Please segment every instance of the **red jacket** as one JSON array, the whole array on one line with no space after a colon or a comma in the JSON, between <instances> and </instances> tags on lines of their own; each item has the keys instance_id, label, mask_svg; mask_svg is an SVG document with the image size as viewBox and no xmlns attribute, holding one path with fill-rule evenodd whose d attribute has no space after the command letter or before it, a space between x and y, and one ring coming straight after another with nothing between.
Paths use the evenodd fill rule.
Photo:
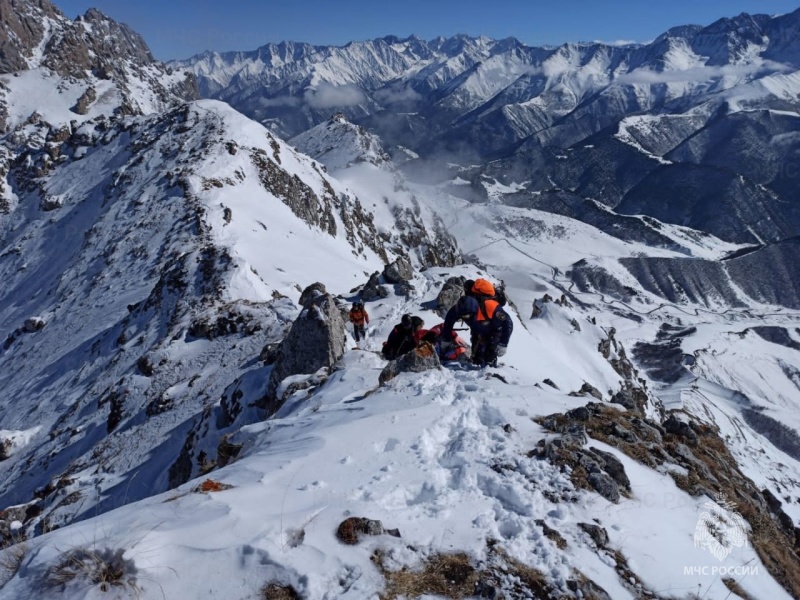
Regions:
<instances>
[{"instance_id":1,"label":"red jacket","mask_svg":"<svg viewBox=\"0 0 800 600\"><path fill-rule=\"evenodd\" d=\"M365 309L358 309L352 308L349 313L349 319L353 324L358 325L362 325L366 322L368 325L369 321L369 315Z\"/></svg>"}]
</instances>

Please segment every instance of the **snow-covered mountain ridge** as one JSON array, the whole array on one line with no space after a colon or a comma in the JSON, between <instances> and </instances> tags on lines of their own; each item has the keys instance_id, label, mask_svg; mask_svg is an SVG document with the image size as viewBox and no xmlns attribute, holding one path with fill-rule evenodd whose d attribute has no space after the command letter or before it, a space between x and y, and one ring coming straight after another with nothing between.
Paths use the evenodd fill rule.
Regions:
<instances>
[{"instance_id":1,"label":"snow-covered mountain ridge","mask_svg":"<svg viewBox=\"0 0 800 600\"><path fill-rule=\"evenodd\" d=\"M758 173L741 146L714 134L671 152L668 145L704 120L703 111L680 117L629 119L583 144L547 149L526 164L538 142L532 139L504 161L453 170L460 176L410 181L369 128L329 114L326 94L353 91L320 87L306 99L328 116L289 143L220 101L143 101L133 114L120 108L122 74L113 74L85 114L74 111L84 83L36 68L3 76L11 126L2 139L5 189L0 220L0 393L0 598L302 598L312 600L383 598L787 598L800 596L798 540L800 461L800 338L793 242L767 190L756 196L765 218L746 224L697 210L685 224L666 223L687 210L683 195L660 218L633 213L646 193L623 196L682 157L727 157L752 172L741 188L750 191ZM380 344L405 312L436 324L463 277L504 281L515 332L500 366L476 371L450 364L388 378ZM467 62L519 49L516 41L460 38L434 41L427 50L460 57L424 68L426 81L447 86ZM768 111L720 113L710 124L735 138L776 139L785 148L794 115ZM741 17L730 64L748 60L758 32L773 31L770 19ZM345 325L346 310L354 299L364 299L371 318L366 341L355 345ZM710 48L734 26L726 21L711 29L688 28L667 34ZM389 38L410 60L424 57L426 44ZM766 170L756 185L791 190L791 180ZM288 45L272 62L310 59L312 50ZM136 98L158 98L159 88L142 79ZM484 94L497 82L479 78Z\"/></svg>"},{"instance_id":2,"label":"snow-covered mountain ridge","mask_svg":"<svg viewBox=\"0 0 800 600\"><path fill-rule=\"evenodd\" d=\"M564 211L562 200L569 195L567 214L608 230L609 217L590 207L574 208L575 202L599 202L621 215L640 215L706 232L732 243L769 244L793 238L800 230L800 217L794 197L800 154L798 139L800 83L796 42L800 33L800 11L774 17L744 14L708 25L672 28L648 44L612 46L599 43L567 44L552 48L530 48L513 39L501 40L463 36L429 41L388 37L336 47L320 47L294 43L269 44L252 53L208 54L175 63L196 73L203 94L222 99L287 139L327 120L335 110L378 137L391 155L412 151L401 167L409 178L436 183L457 177L470 182L457 193L477 201L486 201L488 187L502 186L515 192L495 195L496 201L543 206L540 195L558 193L559 202L549 202L549 210Z\"/></svg>"},{"instance_id":3,"label":"snow-covered mountain ridge","mask_svg":"<svg viewBox=\"0 0 800 600\"><path fill-rule=\"evenodd\" d=\"M694 26L674 28L645 45L611 46L600 43L568 44L553 48L527 47L515 39L497 40L464 36L426 41L413 37L401 39L392 36L338 47L292 43L268 44L252 52L208 53L175 63L195 72L203 95L222 99L283 135L295 135L326 118L332 109L342 110L351 119L361 120L394 144L403 141L414 150L451 141L471 144L485 154L533 134L561 143L587 135L575 129L578 115L593 116L602 127L627 114L654 110L681 111L726 100L746 106L769 94L788 106L796 103L796 86L784 79L800 66L796 47L798 12L778 17L744 14L732 19L722 19L707 27ZM770 91L755 89L771 81ZM780 92L780 81L790 85ZM495 130L487 140L485 135L490 128Z\"/></svg>"}]
</instances>

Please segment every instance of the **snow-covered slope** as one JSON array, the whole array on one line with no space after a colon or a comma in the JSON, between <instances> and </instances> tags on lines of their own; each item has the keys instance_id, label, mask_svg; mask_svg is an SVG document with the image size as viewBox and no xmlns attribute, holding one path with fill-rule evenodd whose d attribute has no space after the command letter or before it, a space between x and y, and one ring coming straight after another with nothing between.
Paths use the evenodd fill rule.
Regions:
<instances>
[{"instance_id":1,"label":"snow-covered slope","mask_svg":"<svg viewBox=\"0 0 800 600\"><path fill-rule=\"evenodd\" d=\"M234 59L206 56L233 90L239 80L281 86L308 105L292 124L321 123L286 144L265 127L215 100L179 104L169 88L183 76L137 59L165 88L141 78L134 95L124 68L102 84L39 68L54 27L79 27L54 14L19 52L19 74L2 76L8 128L2 138L0 219L0 513L0 599L39 598L301 598L312 600L383 598L790 598L800 596L800 561L795 551L800 514L800 342L795 239L765 239L772 226L793 227L770 194L793 189L784 169L761 172L748 160L774 146L794 153L795 114L716 109L702 102L683 115L625 117L630 107L662 106L792 74L760 75L790 51L798 13L776 18L743 16L709 26L674 29L647 46L616 49L594 44L533 51L512 40L391 38L334 49L285 44ZM504 282L515 333L499 366L476 370L452 364L386 379L380 345L405 312L436 325L440 292L466 277ZM336 102L350 101L350 116L384 105L411 108L427 93L464 141L473 122L491 132L504 121L484 102L501 96L521 102L496 106L519 127L561 119L552 132L528 140L506 161L443 169L426 184L408 181L373 134L330 111ZM749 173L740 189L757 192L771 213L745 231L763 243L756 246L727 220L718 237L686 226L664 188L666 223L650 216L617 214L621 198L643 202L642 181L683 161L703 170L723 156ZM367 340L355 345L339 315L356 299L365 299L370 318ZM337 354L328 364L283 376L287 357L300 364L335 336ZM338 327L330 339L286 345L309 321L315 332ZM96 24L103 43L125 46L136 39ZM579 131L584 138L567 149L542 144ZM405 272L394 285L384 265L400 257ZM606 130L604 103L625 105ZM680 80L700 70L719 81ZM420 125L419 115L402 115L410 129ZM126 110L125 98L142 98L137 110ZM29 6L35 22L45 2Z\"/></svg>"},{"instance_id":2,"label":"snow-covered slope","mask_svg":"<svg viewBox=\"0 0 800 600\"><path fill-rule=\"evenodd\" d=\"M383 148L379 139L362 128L349 122L340 114L292 139L290 143L301 152L322 162L335 178L344 184L366 203L368 209L383 226L378 229L387 246L399 254L408 254L423 266L450 265L461 262L457 243L445 229L435 197L430 202L427 195L416 195L408 188L408 183Z\"/></svg>"},{"instance_id":3,"label":"snow-covered slope","mask_svg":"<svg viewBox=\"0 0 800 600\"><path fill-rule=\"evenodd\" d=\"M103 132L85 126L62 144L62 156L74 156L37 181L39 187L18 195L18 205L1 220L4 245L2 269L7 291L0 303L0 319L5 343L0 357L5 401L2 428L11 431L39 429L24 448L15 447L13 460L1 464L9 485L2 493L4 505L30 501L37 491L93 466L102 455L108 475L94 477L91 489L64 489L62 495L85 498L64 509L71 517L89 510L120 479L129 481L146 462L149 475L132 485L127 497L132 500L169 487L168 468L177 460L180 448L169 448L183 426L241 373L259 369L259 364L240 364L235 356L257 355L265 343L281 338L295 309L291 301L307 283L328 278L334 264L340 284L351 288L393 256L377 233L373 217L345 187L323 174L321 165L294 151L262 128L221 103L205 101L148 118L129 119ZM226 354L233 368L221 370L216 358ZM155 463L147 457L156 446L162 446ZM40 331L27 323L42 323Z\"/></svg>"},{"instance_id":4,"label":"snow-covered slope","mask_svg":"<svg viewBox=\"0 0 800 600\"><path fill-rule=\"evenodd\" d=\"M150 113L164 109L176 101L197 98L197 89L193 76L184 69L174 70L155 60L141 37L126 26L115 22L93 8L73 22L48 1L4 0L0 9L0 38L3 44L3 57L0 61L0 73L4 74L0 80L0 130L7 133L35 113L52 123L68 124L71 119L82 120L89 114L110 114L112 109L127 114ZM56 105L68 109L70 115L49 113Z\"/></svg>"},{"instance_id":5,"label":"snow-covered slope","mask_svg":"<svg viewBox=\"0 0 800 600\"><path fill-rule=\"evenodd\" d=\"M497 206L471 207L451 198L459 217L450 230L488 266L429 270L414 277L415 294L367 304L372 316L366 344L347 351L339 368L317 391L296 394L273 419L245 426L226 440L242 447L235 462L176 489L31 540L17 574L0 591L2 598L24 597L36 589L54 590L67 599L106 595L91 580L92 566L71 567L79 549L112 563L116 551L121 574L111 594L177 598L270 596L290 587L304 598L424 597L515 597L682 598L728 598L732 581L753 598L791 598L797 585L756 538L764 525L750 519L743 496L707 498L697 485L731 491L720 479L723 465L696 467L703 448L724 439L733 454L726 477L749 476L753 490L768 489L778 500L794 493L800 463L743 418L744 402L752 402L751 410L777 391L781 400L770 404L771 418L786 420L800 402L800 392L787 367L783 380L771 371L769 389L744 370L727 377L728 367L757 354L765 365L798 365L798 351L738 332L770 317L750 311L695 314L678 305L636 315L593 295L570 291L560 274L589 247L597 259L644 251L562 217ZM378 375L385 362L373 353L401 313L412 312L433 325L438 319L429 309L444 279L459 274L505 280L516 330L503 366L481 372L447 368L403 375L379 387ZM630 488L614 501L582 487L575 469L537 454L562 436L540 416L578 409L589 400L586 383L601 397L600 405L589 405L590 419L612 419L586 429L589 448L617 459ZM684 327L678 346L698 357L696 372L665 385L648 370L627 379L624 359L638 342L653 341L664 327ZM695 540L706 513L719 515L725 528L755 540L753 546L727 542L731 552L720 560ZM349 516L380 520L383 525L351 547L338 540L336 530ZM700 442L663 428L662 403L693 421ZM628 382L647 383L640 413L609 402ZM656 446L671 456L673 445L683 462L644 460ZM170 348L185 363L195 354L184 341ZM245 399L258 392L253 377L242 389ZM339 258L318 259L330 270L341 268ZM793 501L783 505L791 520L800 516ZM90 475L77 473L64 487L77 486ZM798 317L777 315L770 322L786 325ZM327 276L331 288L345 290L340 277ZM540 304L545 293L568 302ZM647 432L664 440L655 446L642 438ZM543 310L536 319L528 317L534 302ZM520 225L539 223L535 235ZM445 579L436 579L437 569L447 569ZM122 488L109 492L119 500Z\"/></svg>"}]
</instances>

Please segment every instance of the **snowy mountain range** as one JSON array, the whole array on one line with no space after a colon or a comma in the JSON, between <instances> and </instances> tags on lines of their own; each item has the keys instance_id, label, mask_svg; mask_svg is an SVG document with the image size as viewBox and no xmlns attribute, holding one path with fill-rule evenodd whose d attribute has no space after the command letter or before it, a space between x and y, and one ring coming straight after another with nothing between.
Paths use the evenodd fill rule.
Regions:
<instances>
[{"instance_id":1,"label":"snowy mountain range","mask_svg":"<svg viewBox=\"0 0 800 600\"><path fill-rule=\"evenodd\" d=\"M252 52L208 53L177 63L195 72L202 95L221 99L282 135L295 135L328 117L332 109L341 110L349 119L368 124L389 144L403 143L415 150L467 145L485 157L527 138L563 145L573 144L629 115L653 111L711 117L723 104L734 110L756 107L796 107L800 58L795 41L800 33L800 11L777 17L743 14L733 19L722 19L707 27L693 26L673 28L648 44L614 46L601 43L567 44L552 48L528 47L513 38L498 40L460 36L430 40L388 37L336 47L294 43L268 44Z\"/></svg>"},{"instance_id":2,"label":"snowy mountain range","mask_svg":"<svg viewBox=\"0 0 800 600\"><path fill-rule=\"evenodd\" d=\"M0 598L338 599L397 598L790 598L800 596L800 282L796 192L798 12L780 17L748 16L670 30L648 45L571 44L556 48L527 48L516 40L387 38L335 48L283 43L248 53L204 56L168 66L153 60L140 36L93 10L71 22L46 0L0 0L0 177L0 500ZM475 370L420 354L411 372L380 357L381 343L406 312L435 325L460 292L464 278L504 282L515 333L499 367ZM351 302L361 299L370 314L367 339L356 344L345 321Z\"/></svg>"}]
</instances>

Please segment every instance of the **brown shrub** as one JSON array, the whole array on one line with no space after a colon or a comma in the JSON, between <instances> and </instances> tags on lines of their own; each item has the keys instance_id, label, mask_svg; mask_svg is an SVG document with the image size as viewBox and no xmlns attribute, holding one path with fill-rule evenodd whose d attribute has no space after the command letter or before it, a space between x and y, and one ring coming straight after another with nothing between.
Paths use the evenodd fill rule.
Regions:
<instances>
[{"instance_id":1,"label":"brown shrub","mask_svg":"<svg viewBox=\"0 0 800 600\"><path fill-rule=\"evenodd\" d=\"M383 556L377 552L372 558L386 579L387 585L384 593L380 595L381 600L392 600L400 597L415 598L426 594L443 596L449 599L460 599L473 595L479 578L478 572L470 563L469 558L466 554L460 553L449 555L440 554L431 556L424 562L422 570L414 571L404 568L399 571L388 571L383 564Z\"/></svg>"},{"instance_id":2,"label":"brown shrub","mask_svg":"<svg viewBox=\"0 0 800 600\"><path fill-rule=\"evenodd\" d=\"M294 588L288 585L283 585L276 583L267 583L262 589L261 594L262 600L302 600L301 597Z\"/></svg>"}]
</instances>

